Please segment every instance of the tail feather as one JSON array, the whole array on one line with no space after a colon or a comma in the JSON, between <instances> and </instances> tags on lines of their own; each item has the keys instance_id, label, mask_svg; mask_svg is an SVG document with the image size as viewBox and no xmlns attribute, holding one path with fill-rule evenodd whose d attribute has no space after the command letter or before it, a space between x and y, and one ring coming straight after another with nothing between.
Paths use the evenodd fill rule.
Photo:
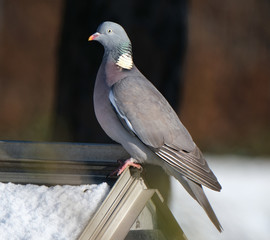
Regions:
<instances>
[{"instance_id":1,"label":"tail feather","mask_svg":"<svg viewBox=\"0 0 270 240\"><path fill-rule=\"evenodd\" d=\"M193 197L203 208L208 216L220 233L221 231L222 233L223 229L212 208L205 194L201 185L196 183L192 181L187 179L186 181L190 188L192 192L195 197Z\"/></svg>"},{"instance_id":2,"label":"tail feather","mask_svg":"<svg viewBox=\"0 0 270 240\"><path fill-rule=\"evenodd\" d=\"M223 232L223 229L212 208L205 194L201 185L202 184L195 183L195 182L184 177L178 172L174 169L170 167L166 169L168 170L167 171L179 181L190 195L198 202L205 211L209 218L215 226L219 232Z\"/></svg>"}]
</instances>

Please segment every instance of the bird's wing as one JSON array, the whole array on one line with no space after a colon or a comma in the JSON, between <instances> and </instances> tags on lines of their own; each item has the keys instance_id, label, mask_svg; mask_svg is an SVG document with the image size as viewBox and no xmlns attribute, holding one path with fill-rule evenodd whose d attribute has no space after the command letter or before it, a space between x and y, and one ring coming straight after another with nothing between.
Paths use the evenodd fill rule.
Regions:
<instances>
[{"instance_id":1,"label":"bird's wing","mask_svg":"<svg viewBox=\"0 0 270 240\"><path fill-rule=\"evenodd\" d=\"M200 151L193 141L190 135L179 119L174 111L167 101L153 85L144 77L139 76L135 77L127 77L119 81L112 86L109 97L112 104L119 118L125 127L139 138L144 144L148 146L161 158L172 167L188 178L196 182L215 190L220 190L220 186L215 176L208 166Z\"/></svg>"},{"instance_id":2,"label":"bird's wing","mask_svg":"<svg viewBox=\"0 0 270 240\"><path fill-rule=\"evenodd\" d=\"M175 170L194 182L201 184L211 189L216 191L220 191L221 187L216 177L211 170L198 147L196 146L194 150L190 152L187 152L183 150L176 150L170 147L165 144L162 147L155 151L156 154L164 160Z\"/></svg>"}]
</instances>

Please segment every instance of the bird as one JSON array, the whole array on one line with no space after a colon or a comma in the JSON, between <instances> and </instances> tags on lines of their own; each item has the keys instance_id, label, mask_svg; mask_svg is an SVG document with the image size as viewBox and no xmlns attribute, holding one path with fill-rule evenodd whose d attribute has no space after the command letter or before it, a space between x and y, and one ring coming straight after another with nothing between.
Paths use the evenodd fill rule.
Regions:
<instances>
[{"instance_id":1,"label":"bird","mask_svg":"<svg viewBox=\"0 0 270 240\"><path fill-rule=\"evenodd\" d=\"M161 166L167 174L176 178L183 186L193 199L195 199L204 210L219 232L224 231L205 194L202 186L207 187L215 191L221 191L221 186L196 144L176 113L165 98L147 78L138 70L133 61L132 46L131 42L126 32L122 26L117 23L109 21L105 21L98 26L97 31L88 38L88 41L96 41L102 44L104 48L104 54L96 78L93 97L94 101L94 110L97 119L102 128L109 137L121 145L129 153L130 158L126 160L118 171L118 176L127 166L132 166L140 169L144 163Z\"/></svg>"}]
</instances>

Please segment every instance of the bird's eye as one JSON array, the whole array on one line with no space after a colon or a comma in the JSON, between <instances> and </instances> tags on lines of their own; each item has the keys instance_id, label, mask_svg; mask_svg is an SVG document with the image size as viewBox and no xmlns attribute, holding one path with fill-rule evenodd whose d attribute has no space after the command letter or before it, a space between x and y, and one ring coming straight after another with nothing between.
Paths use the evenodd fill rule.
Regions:
<instances>
[{"instance_id":1,"label":"bird's eye","mask_svg":"<svg viewBox=\"0 0 270 240\"><path fill-rule=\"evenodd\" d=\"M110 29L107 30L108 33L112 33L112 30Z\"/></svg>"}]
</instances>

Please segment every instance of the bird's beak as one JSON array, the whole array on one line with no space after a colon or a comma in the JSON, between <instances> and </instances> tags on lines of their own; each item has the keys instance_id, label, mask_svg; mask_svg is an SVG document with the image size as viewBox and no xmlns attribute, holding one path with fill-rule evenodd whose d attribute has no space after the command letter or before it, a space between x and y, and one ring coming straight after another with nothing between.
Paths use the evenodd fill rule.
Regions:
<instances>
[{"instance_id":1,"label":"bird's beak","mask_svg":"<svg viewBox=\"0 0 270 240\"><path fill-rule=\"evenodd\" d=\"M94 40L101 35L100 34L100 33L97 32L95 33L88 38L88 41L90 41Z\"/></svg>"}]
</instances>

